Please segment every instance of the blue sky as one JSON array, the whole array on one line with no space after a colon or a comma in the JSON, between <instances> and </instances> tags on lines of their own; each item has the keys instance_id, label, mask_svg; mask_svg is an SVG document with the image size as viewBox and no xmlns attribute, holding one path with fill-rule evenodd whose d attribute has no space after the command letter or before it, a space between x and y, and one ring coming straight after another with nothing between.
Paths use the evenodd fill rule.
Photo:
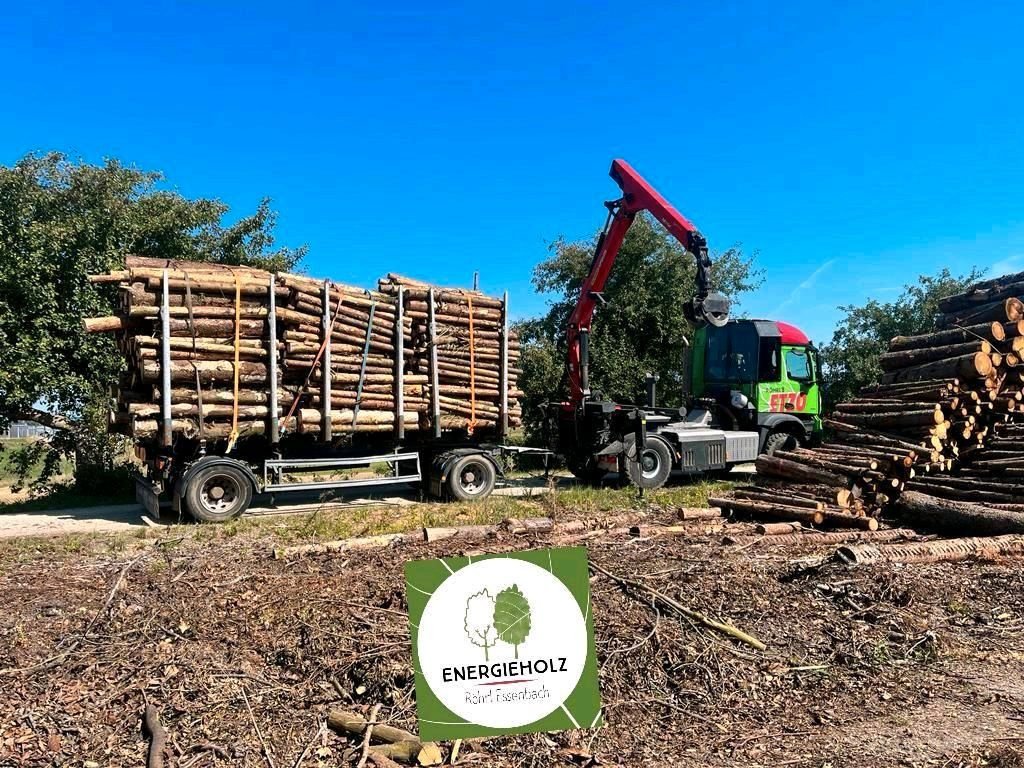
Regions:
<instances>
[{"instance_id":1,"label":"blue sky","mask_svg":"<svg viewBox=\"0 0 1024 768\"><path fill-rule=\"evenodd\" d=\"M162 172L185 195L219 197L243 214L268 195L280 213L279 238L287 244L309 243L309 272L367 286L388 269L452 284L467 284L476 269L486 291L510 290L516 315L539 314L546 300L532 291L529 275L553 238L590 236L604 221L603 201L616 195L606 171L613 156L625 157L702 229L714 249L740 242L759 253L766 284L741 309L801 325L817 341L827 340L843 303L895 296L900 286L942 266L1024 269L1024 164L1021 31L1024 9L1012 3L515 3L142 3L113 0L104 4L29 2L6 8L0 62L6 75L0 117L0 161L11 162L29 150L60 149L92 161L109 156Z\"/></svg>"}]
</instances>

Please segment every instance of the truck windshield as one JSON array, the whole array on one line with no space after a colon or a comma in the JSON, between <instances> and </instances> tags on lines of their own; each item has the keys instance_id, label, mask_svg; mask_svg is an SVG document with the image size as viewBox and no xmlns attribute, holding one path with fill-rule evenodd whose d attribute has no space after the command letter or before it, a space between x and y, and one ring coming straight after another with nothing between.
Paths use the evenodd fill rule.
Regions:
<instances>
[{"instance_id":1,"label":"truck windshield","mask_svg":"<svg viewBox=\"0 0 1024 768\"><path fill-rule=\"evenodd\" d=\"M713 382L753 382L756 377L758 365L758 335L753 325L746 323L731 323L723 327L709 327L707 332L706 365L706 380Z\"/></svg>"},{"instance_id":2,"label":"truck windshield","mask_svg":"<svg viewBox=\"0 0 1024 768\"><path fill-rule=\"evenodd\" d=\"M786 370L789 378L795 380L809 381L812 377L810 363L807 353L803 350L799 349L786 349L785 356Z\"/></svg>"}]
</instances>

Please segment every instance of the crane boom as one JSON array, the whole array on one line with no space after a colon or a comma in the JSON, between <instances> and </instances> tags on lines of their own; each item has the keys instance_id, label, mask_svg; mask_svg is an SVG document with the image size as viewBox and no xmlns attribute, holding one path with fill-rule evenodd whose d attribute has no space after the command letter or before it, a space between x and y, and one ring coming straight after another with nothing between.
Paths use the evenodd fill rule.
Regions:
<instances>
[{"instance_id":1,"label":"crane boom","mask_svg":"<svg viewBox=\"0 0 1024 768\"><path fill-rule=\"evenodd\" d=\"M711 263L705 239L695 226L679 212L624 160L615 159L609 173L623 191L622 198L606 203L610 214L604 230L599 238L590 270L582 286L579 298L568 322L568 371L571 406L577 406L589 395L588 368L588 334L595 309L603 300L602 294L626 234L638 213L647 210L696 258L696 294L685 307L687 317L697 322L706 322L720 327L728 321L729 302L726 298L711 291L710 280Z\"/></svg>"}]
</instances>

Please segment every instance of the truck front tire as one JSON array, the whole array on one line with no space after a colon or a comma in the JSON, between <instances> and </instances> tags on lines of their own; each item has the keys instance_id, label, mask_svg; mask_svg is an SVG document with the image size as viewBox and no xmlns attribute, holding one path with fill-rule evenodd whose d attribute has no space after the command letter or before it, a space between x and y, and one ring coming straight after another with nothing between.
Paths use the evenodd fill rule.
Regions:
<instances>
[{"instance_id":1,"label":"truck front tire","mask_svg":"<svg viewBox=\"0 0 1024 768\"><path fill-rule=\"evenodd\" d=\"M652 490L662 487L669 477L672 469L673 457L670 449L663 440L655 437L648 436L642 451L636 452L635 447L635 441L629 444L623 459L626 465L626 471L630 481L636 487L647 490Z\"/></svg>"},{"instance_id":2,"label":"truck front tire","mask_svg":"<svg viewBox=\"0 0 1024 768\"><path fill-rule=\"evenodd\" d=\"M202 522L225 522L243 514L252 502L253 488L251 481L242 470L229 464L216 464L208 467L201 468L188 478L182 496L186 509L195 520Z\"/></svg>"},{"instance_id":3,"label":"truck front tire","mask_svg":"<svg viewBox=\"0 0 1024 768\"><path fill-rule=\"evenodd\" d=\"M769 434L765 441L763 451L766 455L770 456L774 455L776 451L789 451L793 450L799 446L799 441L793 434L786 432L774 432Z\"/></svg>"}]
</instances>

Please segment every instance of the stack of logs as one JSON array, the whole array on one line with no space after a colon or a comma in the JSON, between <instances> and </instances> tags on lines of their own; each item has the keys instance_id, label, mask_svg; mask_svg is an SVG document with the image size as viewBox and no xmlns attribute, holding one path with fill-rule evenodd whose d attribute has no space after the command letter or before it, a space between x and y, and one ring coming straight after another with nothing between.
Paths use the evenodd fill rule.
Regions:
<instances>
[{"instance_id":1,"label":"stack of logs","mask_svg":"<svg viewBox=\"0 0 1024 768\"><path fill-rule=\"evenodd\" d=\"M506 331L506 302L469 291L437 289L419 282L408 291L399 280L382 281L383 291L373 291L292 274L275 274L251 268L129 257L125 269L89 278L93 283L117 285L116 315L83 320L87 332L113 332L127 366L112 394L116 403L111 415L111 429L143 441L160 436L164 381L161 308L166 278L171 427L173 434L191 438L216 439L272 433L275 394L279 433L312 432L326 439L339 433L426 431L502 427L503 406L508 428L519 424L517 369L509 365L505 398L500 391L501 344L508 343L509 360L519 354L515 332ZM432 398L430 358L431 336L424 318L432 292L437 320L438 398ZM469 349L469 302L473 302L472 349Z\"/></svg>"},{"instance_id":2,"label":"stack of logs","mask_svg":"<svg viewBox=\"0 0 1024 768\"><path fill-rule=\"evenodd\" d=\"M501 329L508 297L498 299L462 290L434 288L434 311L436 363L441 411L454 416L442 415L442 425L453 418L478 424L494 423L499 417L502 406L501 377L502 343L507 344L507 397L517 400L524 394L517 387L520 346L518 339L513 333L503 342ZM429 284L391 273L379 281L379 291L397 298L399 286L404 298L404 314L411 322L413 355L407 360L407 369L411 375L428 376L431 364ZM507 411L518 422L521 418L521 408L514 403Z\"/></svg>"},{"instance_id":3,"label":"stack of logs","mask_svg":"<svg viewBox=\"0 0 1024 768\"><path fill-rule=\"evenodd\" d=\"M967 291L940 301L939 331L915 336L894 338L880 360L882 371L877 384L864 388L850 402L838 403L825 423L833 437L818 448L794 448L758 458L756 487L738 489L728 506L734 510L810 522L806 515L809 501L820 504L827 523L829 510L860 517L876 517L907 491L949 500L981 503L997 509L1024 513L1024 304L1016 296L1024 294L1024 273L978 282ZM933 515L942 515L943 502L928 503Z\"/></svg>"}]
</instances>

